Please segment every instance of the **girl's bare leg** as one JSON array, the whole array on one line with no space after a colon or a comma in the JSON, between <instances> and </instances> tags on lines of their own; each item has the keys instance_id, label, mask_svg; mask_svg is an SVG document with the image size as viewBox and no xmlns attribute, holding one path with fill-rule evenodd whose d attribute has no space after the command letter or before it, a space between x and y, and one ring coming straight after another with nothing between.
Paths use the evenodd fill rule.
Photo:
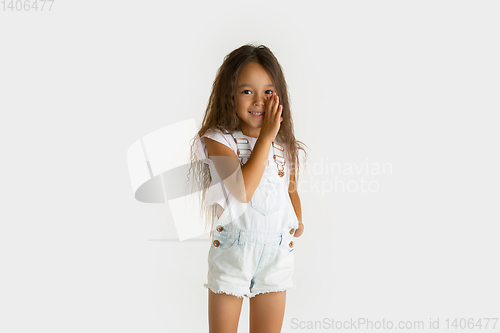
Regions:
<instances>
[{"instance_id":1,"label":"girl's bare leg","mask_svg":"<svg viewBox=\"0 0 500 333\"><path fill-rule=\"evenodd\" d=\"M208 297L208 306L209 328L209 333L237 333L238 326L242 305L243 298L239 298L235 296L226 294L217 294L208 289L209 296Z\"/></svg>"},{"instance_id":2,"label":"girl's bare leg","mask_svg":"<svg viewBox=\"0 0 500 333\"><path fill-rule=\"evenodd\" d=\"M286 300L286 291L279 292L275 292L260 294L250 298L250 333L280 333L282 327L285 310Z\"/></svg>"}]
</instances>

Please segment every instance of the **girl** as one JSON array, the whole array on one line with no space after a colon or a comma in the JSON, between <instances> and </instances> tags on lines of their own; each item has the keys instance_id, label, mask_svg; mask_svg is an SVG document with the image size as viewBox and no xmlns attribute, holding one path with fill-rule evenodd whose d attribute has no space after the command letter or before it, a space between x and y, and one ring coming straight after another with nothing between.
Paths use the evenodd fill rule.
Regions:
<instances>
[{"instance_id":1,"label":"girl","mask_svg":"<svg viewBox=\"0 0 500 333\"><path fill-rule=\"evenodd\" d=\"M299 237L303 232L301 206L296 184L299 167L298 151L303 144L295 139L285 79L280 64L267 46L244 45L227 55L216 76L202 125L191 148L191 166L194 170L195 181L200 185L203 205L210 208L209 226L211 242L208 258L208 308L210 332L237 332L243 296L250 298L250 333L280 332L283 321L287 289L295 288L292 279L294 267L294 246L293 237Z\"/></svg>"}]
</instances>

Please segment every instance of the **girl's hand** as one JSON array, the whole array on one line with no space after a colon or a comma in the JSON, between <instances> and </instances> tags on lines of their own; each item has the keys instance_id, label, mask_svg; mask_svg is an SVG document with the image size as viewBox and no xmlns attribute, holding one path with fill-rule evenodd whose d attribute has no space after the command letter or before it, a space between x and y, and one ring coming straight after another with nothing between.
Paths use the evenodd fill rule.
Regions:
<instances>
[{"instance_id":1,"label":"girl's hand","mask_svg":"<svg viewBox=\"0 0 500 333\"><path fill-rule=\"evenodd\" d=\"M267 96L264 116L263 123L260 132L259 137L262 137L271 141L274 141L279 130L280 124L283 119L281 116L282 112L282 105L279 105L279 97L274 93Z\"/></svg>"},{"instance_id":2,"label":"girl's hand","mask_svg":"<svg viewBox=\"0 0 500 333\"><path fill-rule=\"evenodd\" d=\"M299 221L299 226L296 230L294 234L294 237L300 237L302 235L304 228L304 227L303 223Z\"/></svg>"}]
</instances>

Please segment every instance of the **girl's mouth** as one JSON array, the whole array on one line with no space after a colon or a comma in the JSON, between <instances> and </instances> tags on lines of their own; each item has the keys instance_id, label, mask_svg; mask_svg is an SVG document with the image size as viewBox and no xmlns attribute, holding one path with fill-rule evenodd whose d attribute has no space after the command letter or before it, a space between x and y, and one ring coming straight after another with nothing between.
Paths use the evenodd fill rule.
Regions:
<instances>
[{"instance_id":1,"label":"girl's mouth","mask_svg":"<svg viewBox=\"0 0 500 333\"><path fill-rule=\"evenodd\" d=\"M263 118L264 112L250 112L249 110L249 112L253 117L258 118Z\"/></svg>"}]
</instances>

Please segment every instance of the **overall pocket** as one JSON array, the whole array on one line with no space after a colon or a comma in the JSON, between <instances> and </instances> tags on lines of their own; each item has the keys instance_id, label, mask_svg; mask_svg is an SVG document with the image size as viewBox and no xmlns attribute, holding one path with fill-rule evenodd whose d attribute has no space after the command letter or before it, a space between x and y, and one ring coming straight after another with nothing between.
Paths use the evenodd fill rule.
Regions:
<instances>
[{"instance_id":1,"label":"overall pocket","mask_svg":"<svg viewBox=\"0 0 500 333\"><path fill-rule=\"evenodd\" d=\"M280 204L281 192L279 179L276 179L277 175L277 170L275 175L272 174L272 168L267 166L262 178L253 196L250 201L252 207L257 211L263 215L268 215L273 213L279 210Z\"/></svg>"}]
</instances>

